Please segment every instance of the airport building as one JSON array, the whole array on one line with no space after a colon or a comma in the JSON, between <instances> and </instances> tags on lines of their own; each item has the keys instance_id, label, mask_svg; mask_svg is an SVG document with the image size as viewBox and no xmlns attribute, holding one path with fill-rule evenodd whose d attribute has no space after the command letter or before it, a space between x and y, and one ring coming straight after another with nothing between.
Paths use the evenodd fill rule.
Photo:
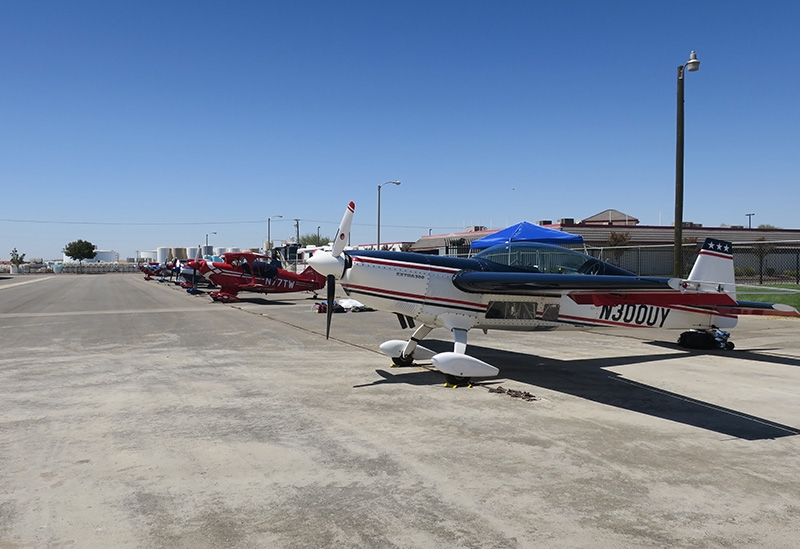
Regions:
<instances>
[{"instance_id":1,"label":"airport building","mask_svg":"<svg viewBox=\"0 0 800 549\"><path fill-rule=\"evenodd\" d=\"M674 241L674 229L673 225L663 226L640 225L637 218L613 209L609 209L576 222L574 218L559 219L555 223L551 220L541 220L536 223L547 228L582 236L587 248L605 248L613 241L612 234L623 234L627 246L671 246ZM708 237L737 243L764 241L768 242L785 241L794 241L800 244L800 229L770 229L748 228L741 226L719 227L705 227L701 224L684 221L683 230L684 242L693 241L701 244ZM470 243L502 229L488 229L477 225L462 232L423 236L411 246L411 251L440 255L465 255L469 253Z\"/></svg>"}]
</instances>

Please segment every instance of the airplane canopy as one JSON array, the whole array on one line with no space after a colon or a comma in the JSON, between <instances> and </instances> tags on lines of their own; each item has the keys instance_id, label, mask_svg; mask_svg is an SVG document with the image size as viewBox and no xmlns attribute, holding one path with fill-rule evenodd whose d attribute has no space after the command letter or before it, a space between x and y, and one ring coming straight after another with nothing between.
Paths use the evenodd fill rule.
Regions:
<instances>
[{"instance_id":1,"label":"airplane canopy","mask_svg":"<svg viewBox=\"0 0 800 549\"><path fill-rule=\"evenodd\" d=\"M575 235L533 224L524 221L506 228L471 242L470 249L486 248L497 244L501 244L514 241L531 241L552 243L559 244L576 243L578 244L583 242L583 238L579 235Z\"/></svg>"}]
</instances>

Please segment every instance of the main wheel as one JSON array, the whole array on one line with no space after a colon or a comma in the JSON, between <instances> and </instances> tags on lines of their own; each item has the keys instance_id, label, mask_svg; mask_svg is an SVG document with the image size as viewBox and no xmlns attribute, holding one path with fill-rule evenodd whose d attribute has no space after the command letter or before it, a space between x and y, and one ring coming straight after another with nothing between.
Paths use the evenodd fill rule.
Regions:
<instances>
[{"instance_id":1,"label":"main wheel","mask_svg":"<svg viewBox=\"0 0 800 549\"><path fill-rule=\"evenodd\" d=\"M401 355L402 356L394 357L392 359L392 363L396 366L404 367L412 365L414 360L412 356L405 357Z\"/></svg>"},{"instance_id":2,"label":"main wheel","mask_svg":"<svg viewBox=\"0 0 800 549\"><path fill-rule=\"evenodd\" d=\"M465 386L471 386L470 377L455 376L450 374L445 374L446 381L446 385L454 387Z\"/></svg>"}]
</instances>

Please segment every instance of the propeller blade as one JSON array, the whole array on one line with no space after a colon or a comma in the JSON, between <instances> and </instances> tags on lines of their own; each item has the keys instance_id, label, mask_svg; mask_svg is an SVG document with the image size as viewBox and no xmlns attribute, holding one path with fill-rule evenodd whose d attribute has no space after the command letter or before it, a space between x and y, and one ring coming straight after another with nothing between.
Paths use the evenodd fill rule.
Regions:
<instances>
[{"instance_id":1,"label":"propeller blade","mask_svg":"<svg viewBox=\"0 0 800 549\"><path fill-rule=\"evenodd\" d=\"M349 239L353 215L355 208L355 204L351 201L348 206L337 231L332 248L332 255L334 258L339 256L343 250Z\"/></svg>"},{"instance_id":2,"label":"propeller blade","mask_svg":"<svg viewBox=\"0 0 800 549\"><path fill-rule=\"evenodd\" d=\"M328 275L326 278L327 298L326 319L326 339L329 339L330 330L334 305L333 305L335 297L335 289L336 279L334 275Z\"/></svg>"}]
</instances>

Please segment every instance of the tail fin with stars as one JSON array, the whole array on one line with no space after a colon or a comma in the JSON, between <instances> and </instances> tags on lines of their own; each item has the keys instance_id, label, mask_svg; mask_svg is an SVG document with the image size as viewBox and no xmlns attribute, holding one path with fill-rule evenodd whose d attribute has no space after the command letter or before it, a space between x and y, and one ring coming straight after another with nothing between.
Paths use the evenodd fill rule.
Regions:
<instances>
[{"instance_id":1,"label":"tail fin with stars","mask_svg":"<svg viewBox=\"0 0 800 549\"><path fill-rule=\"evenodd\" d=\"M692 281L711 283L718 283L735 299L735 284L733 255L733 245L729 242L706 238L687 280Z\"/></svg>"}]
</instances>

